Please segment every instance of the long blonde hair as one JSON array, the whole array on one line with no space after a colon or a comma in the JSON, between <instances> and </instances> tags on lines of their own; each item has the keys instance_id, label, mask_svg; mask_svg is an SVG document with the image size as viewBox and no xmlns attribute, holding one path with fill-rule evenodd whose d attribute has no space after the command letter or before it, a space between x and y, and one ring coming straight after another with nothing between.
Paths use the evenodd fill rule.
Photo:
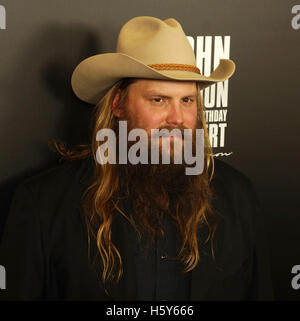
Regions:
<instances>
[{"instance_id":1,"label":"long blonde hair","mask_svg":"<svg viewBox=\"0 0 300 321\"><path fill-rule=\"evenodd\" d=\"M119 178L116 165L107 163L103 165L99 165L96 159L96 152L100 144L95 138L98 131L103 128L115 129L118 123L118 119L113 114L111 110L112 102L119 88L121 90L119 101L120 106L124 105L127 99L130 86L136 79L130 78L125 78L116 83L97 104L94 110L93 118L94 122L91 143L86 145L78 145L74 148L70 149L65 146L65 144L59 141L50 142L62 157L63 160L69 161L89 157L93 157L95 165L92 181L90 185L85 192L83 202L83 207L85 220L88 232L88 239L90 244L91 239L95 240L102 264L102 280L104 284L109 280L118 282L122 276L123 272L123 265L122 258L118 250L111 240L111 226L116 210L124 216L134 225L132 221L118 206L116 196L119 190ZM214 165L212 150L207 130L204 113L204 107L199 85L197 84L198 95L197 99L198 107L198 118L204 131L205 155L205 166L202 174L201 199L199 199L201 206L194 215L186 223L182 232L182 245L179 254L184 267L184 271L188 272L194 269L198 263L199 259L198 239L197 232L200 226L206 226L209 231L208 236L205 241L206 243L210 239L212 254L214 257L213 244L213 240L217 225L214 213L211 206L211 200L212 192L210 186L210 181L213 175ZM116 275L114 272L115 267L118 267Z\"/></svg>"}]
</instances>

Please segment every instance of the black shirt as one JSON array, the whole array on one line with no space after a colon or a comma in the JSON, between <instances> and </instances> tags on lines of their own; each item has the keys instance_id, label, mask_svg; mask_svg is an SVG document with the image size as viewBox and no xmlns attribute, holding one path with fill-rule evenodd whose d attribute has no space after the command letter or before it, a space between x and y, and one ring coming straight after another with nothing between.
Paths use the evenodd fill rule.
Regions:
<instances>
[{"instance_id":1,"label":"black shirt","mask_svg":"<svg viewBox=\"0 0 300 321\"><path fill-rule=\"evenodd\" d=\"M174 223L167 215L163 215L163 229L165 232L165 238L156 237L154 246L148 248L138 245L137 253L135 256L135 263L137 267L136 279L137 281L137 300L154 300L156 301L171 300L185 301L190 299L190 272L186 273L182 273L181 262L176 258L180 244L180 239L178 232ZM137 243L133 244L129 244L129 246L134 247Z\"/></svg>"},{"instance_id":2,"label":"black shirt","mask_svg":"<svg viewBox=\"0 0 300 321\"><path fill-rule=\"evenodd\" d=\"M129 222L121 215L114 217L112 225L112 239L122 257L124 269L123 277L118 284L109 284L105 290L99 277L91 267L88 257L88 242L81 201L83 193L90 184L90 173L93 166L93 160L87 159L60 165L24 181L16 189L0 246L0 263L6 270L6 289L0 291L0 299L36 300L41 299L70 300L160 300L187 299L195 301L208 300L265 300L273 298L273 294L267 246L263 226L263 217L251 183L243 174L223 162L216 160L214 177L211 183L214 191L212 208L222 218L215 235L215 261L211 258L209 245L205 246L199 245L200 261L190 273L180 275L176 261L161 259L161 255L173 256L178 248L179 237L172 229L172 224L164 223L167 231L165 240L158 241L157 246L151 250L148 257L142 257L143 248L137 249L136 232Z\"/></svg>"}]
</instances>

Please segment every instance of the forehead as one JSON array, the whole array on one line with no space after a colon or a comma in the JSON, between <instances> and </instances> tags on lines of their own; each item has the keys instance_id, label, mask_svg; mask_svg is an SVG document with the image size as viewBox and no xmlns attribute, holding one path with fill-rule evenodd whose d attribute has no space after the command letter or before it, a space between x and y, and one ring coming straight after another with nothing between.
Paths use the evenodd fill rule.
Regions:
<instances>
[{"instance_id":1,"label":"forehead","mask_svg":"<svg viewBox=\"0 0 300 321\"><path fill-rule=\"evenodd\" d=\"M196 82L194 81L183 81L163 80L141 79L137 79L130 87L130 91L132 94L145 93L155 93L159 94L178 95L196 95L197 91Z\"/></svg>"}]
</instances>

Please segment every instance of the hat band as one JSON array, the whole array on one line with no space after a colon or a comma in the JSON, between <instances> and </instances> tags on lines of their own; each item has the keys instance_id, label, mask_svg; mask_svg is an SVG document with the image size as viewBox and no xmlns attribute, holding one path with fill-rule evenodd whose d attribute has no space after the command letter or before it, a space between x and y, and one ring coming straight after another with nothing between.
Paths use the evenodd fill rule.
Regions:
<instances>
[{"instance_id":1,"label":"hat band","mask_svg":"<svg viewBox=\"0 0 300 321\"><path fill-rule=\"evenodd\" d=\"M179 70L195 72L196 73L201 74L199 69L196 66L184 64L176 64L170 63L168 64L153 64L147 65L150 67L157 70Z\"/></svg>"}]
</instances>

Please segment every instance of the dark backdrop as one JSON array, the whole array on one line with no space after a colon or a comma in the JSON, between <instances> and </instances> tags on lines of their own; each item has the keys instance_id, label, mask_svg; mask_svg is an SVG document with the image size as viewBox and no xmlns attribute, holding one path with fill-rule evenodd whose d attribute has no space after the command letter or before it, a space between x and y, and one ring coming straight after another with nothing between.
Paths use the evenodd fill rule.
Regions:
<instances>
[{"instance_id":1,"label":"dark backdrop","mask_svg":"<svg viewBox=\"0 0 300 321\"><path fill-rule=\"evenodd\" d=\"M298 181L300 177L298 139L300 120L299 88L300 72L300 14L299 1L281 0L202 0L54 0L50 1L40 0L0 0L0 120L1 140L0 193L1 197L0 236L4 225L12 194L17 183L26 177L56 164L56 157L47 149L47 141L52 138L60 138L70 143L87 142L91 108L73 95L70 85L70 77L73 69L82 59L97 53L114 52L118 33L122 25L134 16L149 15L164 19L173 17L181 23L186 33L197 43L197 37L230 36L230 58L236 62L236 73L229 81L227 105L222 107L227 113L224 147L219 145L214 149L220 158L244 172L254 183L264 209L266 230L271 256L272 274L277 300L299 300L300 292L291 288L291 270L294 265L300 264L299 201ZM216 106L210 110L219 110Z\"/></svg>"}]
</instances>

